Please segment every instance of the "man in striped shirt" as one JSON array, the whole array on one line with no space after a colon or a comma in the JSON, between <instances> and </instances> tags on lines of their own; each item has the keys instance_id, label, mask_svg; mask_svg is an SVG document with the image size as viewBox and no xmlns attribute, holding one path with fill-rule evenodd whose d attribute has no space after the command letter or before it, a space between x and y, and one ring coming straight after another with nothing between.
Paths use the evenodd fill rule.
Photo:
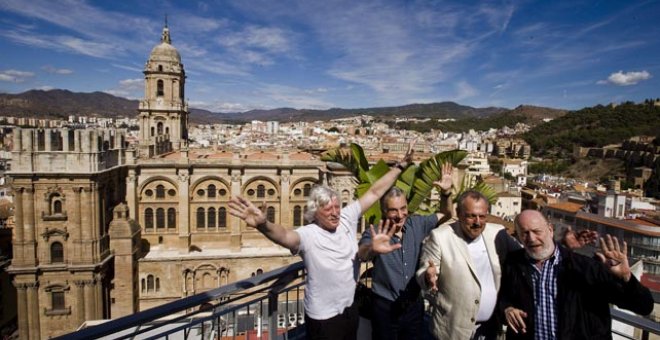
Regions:
<instances>
[{"instance_id":1,"label":"man in striped shirt","mask_svg":"<svg viewBox=\"0 0 660 340\"><path fill-rule=\"evenodd\" d=\"M499 310L503 312L509 327L506 339L533 339L537 340L554 339L612 339L611 328L610 303L642 315L649 314L653 308L653 299L648 288L642 286L632 274L628 263L626 242L621 248L616 237L601 238L601 251L598 255L601 261L574 253L554 243L553 238L553 227L540 212L533 210L525 210L516 217L515 223L518 236L525 249L509 254L503 269L501 290L499 296Z\"/></svg>"}]
</instances>

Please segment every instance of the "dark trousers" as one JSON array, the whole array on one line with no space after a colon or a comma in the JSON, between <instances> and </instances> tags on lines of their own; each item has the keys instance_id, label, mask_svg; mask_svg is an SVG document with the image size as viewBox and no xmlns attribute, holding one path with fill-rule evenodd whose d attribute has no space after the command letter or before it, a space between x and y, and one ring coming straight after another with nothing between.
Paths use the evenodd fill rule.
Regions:
<instances>
[{"instance_id":1,"label":"dark trousers","mask_svg":"<svg viewBox=\"0 0 660 340\"><path fill-rule=\"evenodd\" d=\"M307 339L314 340L356 340L359 321L359 317L357 305L354 302L353 305L345 309L342 314L337 315L329 319L323 320L316 320L305 315L305 325L307 333Z\"/></svg>"},{"instance_id":2,"label":"dark trousers","mask_svg":"<svg viewBox=\"0 0 660 340\"><path fill-rule=\"evenodd\" d=\"M489 321L481 323L476 323L476 328L471 340L496 340L498 333L497 324L492 317Z\"/></svg>"},{"instance_id":3,"label":"dark trousers","mask_svg":"<svg viewBox=\"0 0 660 340\"><path fill-rule=\"evenodd\" d=\"M374 295L372 323L372 339L383 340L389 339L396 340L421 339L424 331L423 325L424 311L423 299L419 298L413 301L401 301L393 302L378 296Z\"/></svg>"}]
</instances>

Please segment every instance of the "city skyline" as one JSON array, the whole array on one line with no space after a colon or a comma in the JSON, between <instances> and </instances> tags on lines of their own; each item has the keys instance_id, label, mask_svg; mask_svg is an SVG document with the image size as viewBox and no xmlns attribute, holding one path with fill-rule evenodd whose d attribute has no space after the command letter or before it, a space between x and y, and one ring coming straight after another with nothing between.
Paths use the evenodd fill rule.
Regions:
<instances>
[{"instance_id":1,"label":"city skyline","mask_svg":"<svg viewBox=\"0 0 660 340\"><path fill-rule=\"evenodd\" d=\"M654 16L660 9L660 1L628 2L509 2L500 4L447 2L441 3L384 1L352 3L339 1L313 2L234 1L182 3L148 1L132 3L69 1L29 1L0 0L0 44L4 57L0 63L0 92L17 93L32 89L60 88L78 92L102 91L132 99L144 96L144 57L156 45L167 15L173 45L180 51L187 73L187 98L191 106L219 112L229 112L286 107L314 109L375 107L447 101L478 107L493 106L513 107L524 104L570 109L629 100L636 101L657 97L659 63L654 57L660 49L659 32Z\"/></svg>"}]
</instances>

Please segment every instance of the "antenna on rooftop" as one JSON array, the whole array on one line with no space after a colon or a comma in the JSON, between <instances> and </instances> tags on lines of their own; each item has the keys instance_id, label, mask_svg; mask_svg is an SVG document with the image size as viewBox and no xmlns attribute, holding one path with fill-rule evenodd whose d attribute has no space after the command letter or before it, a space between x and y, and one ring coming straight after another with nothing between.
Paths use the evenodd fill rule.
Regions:
<instances>
[{"instance_id":1,"label":"antenna on rooftop","mask_svg":"<svg viewBox=\"0 0 660 340\"><path fill-rule=\"evenodd\" d=\"M165 26L167 29L168 25L168 17L166 12L165 14L165 18L164 16L165 22Z\"/></svg>"}]
</instances>

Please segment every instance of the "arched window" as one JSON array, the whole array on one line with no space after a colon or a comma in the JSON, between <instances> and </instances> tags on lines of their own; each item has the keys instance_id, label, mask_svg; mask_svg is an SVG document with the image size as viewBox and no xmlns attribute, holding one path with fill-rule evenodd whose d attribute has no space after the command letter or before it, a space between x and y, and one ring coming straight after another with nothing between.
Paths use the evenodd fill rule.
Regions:
<instances>
[{"instance_id":1,"label":"arched window","mask_svg":"<svg viewBox=\"0 0 660 340\"><path fill-rule=\"evenodd\" d=\"M158 122L157 125L157 133L158 135L162 135L163 133L163 127L164 127L162 122Z\"/></svg>"},{"instance_id":2,"label":"arched window","mask_svg":"<svg viewBox=\"0 0 660 340\"><path fill-rule=\"evenodd\" d=\"M62 201L58 199L53 202L53 214L62 214Z\"/></svg>"},{"instance_id":3,"label":"arched window","mask_svg":"<svg viewBox=\"0 0 660 340\"><path fill-rule=\"evenodd\" d=\"M215 208L212 207L208 209L208 214L207 212L208 218L208 228L215 228L216 226L216 212Z\"/></svg>"},{"instance_id":4,"label":"arched window","mask_svg":"<svg viewBox=\"0 0 660 340\"><path fill-rule=\"evenodd\" d=\"M158 185L156 188L156 198L165 198L165 190L163 185Z\"/></svg>"},{"instance_id":5,"label":"arched window","mask_svg":"<svg viewBox=\"0 0 660 340\"><path fill-rule=\"evenodd\" d=\"M160 282L159 278L156 278L155 281L155 291L158 292L160 291Z\"/></svg>"},{"instance_id":6,"label":"arched window","mask_svg":"<svg viewBox=\"0 0 660 340\"><path fill-rule=\"evenodd\" d=\"M216 186L212 184L208 186L208 188L207 193L209 198L215 198L216 196Z\"/></svg>"},{"instance_id":7,"label":"arched window","mask_svg":"<svg viewBox=\"0 0 660 340\"><path fill-rule=\"evenodd\" d=\"M167 227L170 228L176 228L176 210L173 208L169 208L167 212Z\"/></svg>"},{"instance_id":8,"label":"arched window","mask_svg":"<svg viewBox=\"0 0 660 340\"><path fill-rule=\"evenodd\" d=\"M267 218L267 220L271 222L271 223L275 223L275 208L273 207L268 207L266 212Z\"/></svg>"},{"instance_id":9,"label":"arched window","mask_svg":"<svg viewBox=\"0 0 660 340\"><path fill-rule=\"evenodd\" d=\"M157 83L157 91L156 95L159 96L159 97L164 95L164 84L163 80L158 80Z\"/></svg>"},{"instance_id":10,"label":"arched window","mask_svg":"<svg viewBox=\"0 0 660 340\"><path fill-rule=\"evenodd\" d=\"M204 273L202 279L202 287L205 288L212 288L213 286L213 279L210 273Z\"/></svg>"},{"instance_id":11,"label":"arched window","mask_svg":"<svg viewBox=\"0 0 660 340\"><path fill-rule=\"evenodd\" d=\"M218 209L218 227L222 228L226 228L227 226L227 215L226 208L222 207Z\"/></svg>"},{"instance_id":12,"label":"arched window","mask_svg":"<svg viewBox=\"0 0 660 340\"><path fill-rule=\"evenodd\" d=\"M260 268L256 270L256 275L259 275L263 274L263 270Z\"/></svg>"},{"instance_id":13,"label":"arched window","mask_svg":"<svg viewBox=\"0 0 660 340\"><path fill-rule=\"evenodd\" d=\"M58 242L53 242L51 245L50 249L50 253L51 263L63 263L64 261L64 252L62 243Z\"/></svg>"},{"instance_id":14,"label":"arched window","mask_svg":"<svg viewBox=\"0 0 660 340\"><path fill-rule=\"evenodd\" d=\"M150 229L154 227L153 220L153 209L151 208L147 208L145 211L144 216L145 229Z\"/></svg>"},{"instance_id":15,"label":"arched window","mask_svg":"<svg viewBox=\"0 0 660 340\"><path fill-rule=\"evenodd\" d=\"M150 135L153 137L155 134L155 128L152 126L150 129Z\"/></svg>"},{"instance_id":16,"label":"arched window","mask_svg":"<svg viewBox=\"0 0 660 340\"><path fill-rule=\"evenodd\" d=\"M302 210L300 206L294 206L293 213L293 224L294 226L298 226L302 225Z\"/></svg>"},{"instance_id":17,"label":"arched window","mask_svg":"<svg viewBox=\"0 0 660 340\"><path fill-rule=\"evenodd\" d=\"M147 292L153 292L154 290L154 276L152 275L148 275L147 278Z\"/></svg>"},{"instance_id":18,"label":"arched window","mask_svg":"<svg viewBox=\"0 0 660 340\"><path fill-rule=\"evenodd\" d=\"M257 198L264 198L265 196L265 186L263 185L258 185L257 188Z\"/></svg>"},{"instance_id":19,"label":"arched window","mask_svg":"<svg viewBox=\"0 0 660 340\"><path fill-rule=\"evenodd\" d=\"M146 282L144 278L142 278L141 281L141 292L144 293L146 292L146 285L145 281Z\"/></svg>"},{"instance_id":20,"label":"arched window","mask_svg":"<svg viewBox=\"0 0 660 340\"><path fill-rule=\"evenodd\" d=\"M165 228L165 212L163 208L158 208L156 211L156 228L161 229L161 228Z\"/></svg>"},{"instance_id":21,"label":"arched window","mask_svg":"<svg viewBox=\"0 0 660 340\"><path fill-rule=\"evenodd\" d=\"M309 184L305 184L304 187L303 194L305 197L309 196L311 188L311 184L307 183Z\"/></svg>"},{"instance_id":22,"label":"arched window","mask_svg":"<svg viewBox=\"0 0 660 340\"><path fill-rule=\"evenodd\" d=\"M161 72L163 71L163 66L162 65L158 65L158 71Z\"/></svg>"},{"instance_id":23,"label":"arched window","mask_svg":"<svg viewBox=\"0 0 660 340\"><path fill-rule=\"evenodd\" d=\"M196 226L198 229L201 228L205 228L205 212L204 208L201 207L197 209L196 216Z\"/></svg>"}]
</instances>

